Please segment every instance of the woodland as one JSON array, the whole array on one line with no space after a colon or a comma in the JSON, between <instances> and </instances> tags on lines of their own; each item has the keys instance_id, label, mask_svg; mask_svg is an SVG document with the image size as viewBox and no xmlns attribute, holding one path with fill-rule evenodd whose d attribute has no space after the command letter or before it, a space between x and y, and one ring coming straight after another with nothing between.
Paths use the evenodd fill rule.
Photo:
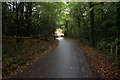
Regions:
<instances>
[{"instance_id":1,"label":"woodland","mask_svg":"<svg viewBox=\"0 0 120 80\"><path fill-rule=\"evenodd\" d=\"M3 45L3 51L4 59L3 59L5 67L4 71L9 71L5 68L11 63L7 63L8 59L8 55L9 56L11 57L16 50L14 49L10 49L7 42L12 39L9 37L16 37L15 45L21 45L23 41L23 37L25 37L25 38L29 37L36 38L41 40L48 41L52 39L54 40L55 38L55 33L56 29L61 28L63 33L64 33L64 37L73 39L77 40L83 45L89 46L96 49L100 50L103 52L101 54L106 56L106 58L116 60L112 63L118 65L119 69L120 67L120 2L2 2L2 25ZM5 42L6 38L10 38L10 39ZM16 64L13 68L9 68L12 69L16 67Z\"/></svg>"}]
</instances>

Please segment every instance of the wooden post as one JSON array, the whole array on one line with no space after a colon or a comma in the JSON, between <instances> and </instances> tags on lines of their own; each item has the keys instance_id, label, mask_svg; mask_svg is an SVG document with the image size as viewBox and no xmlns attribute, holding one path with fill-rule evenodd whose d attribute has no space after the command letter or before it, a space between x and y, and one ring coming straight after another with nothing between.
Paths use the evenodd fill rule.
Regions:
<instances>
[{"instance_id":1,"label":"wooden post","mask_svg":"<svg viewBox=\"0 0 120 80\"><path fill-rule=\"evenodd\" d=\"M15 34L14 39L14 55L16 55L18 53L17 48L17 36Z\"/></svg>"},{"instance_id":2,"label":"wooden post","mask_svg":"<svg viewBox=\"0 0 120 80\"><path fill-rule=\"evenodd\" d=\"M118 50L118 46L116 44L115 53L115 60L117 63L117 56Z\"/></svg>"},{"instance_id":3,"label":"wooden post","mask_svg":"<svg viewBox=\"0 0 120 80\"><path fill-rule=\"evenodd\" d=\"M41 35L39 35L39 37L38 41L39 39L38 43L40 43L41 39Z\"/></svg>"},{"instance_id":4,"label":"wooden post","mask_svg":"<svg viewBox=\"0 0 120 80\"><path fill-rule=\"evenodd\" d=\"M113 49L112 44L110 48L111 58L113 54L113 52L112 47Z\"/></svg>"},{"instance_id":5,"label":"wooden post","mask_svg":"<svg viewBox=\"0 0 120 80\"><path fill-rule=\"evenodd\" d=\"M32 34L30 37L31 48L33 45Z\"/></svg>"}]
</instances>

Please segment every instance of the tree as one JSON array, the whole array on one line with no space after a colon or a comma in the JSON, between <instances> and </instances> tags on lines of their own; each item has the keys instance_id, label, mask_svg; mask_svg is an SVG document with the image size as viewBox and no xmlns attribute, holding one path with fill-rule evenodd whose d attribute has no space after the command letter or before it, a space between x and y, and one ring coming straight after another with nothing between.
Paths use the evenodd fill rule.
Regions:
<instances>
[{"instance_id":1,"label":"tree","mask_svg":"<svg viewBox=\"0 0 120 80\"><path fill-rule=\"evenodd\" d=\"M90 35L90 44L93 48L95 46L94 33L94 5L91 1L90 4L90 10L91 8L90 15L90 22L91 26Z\"/></svg>"},{"instance_id":2,"label":"tree","mask_svg":"<svg viewBox=\"0 0 120 80\"><path fill-rule=\"evenodd\" d=\"M120 0L117 4L117 7L116 14L117 12L116 21L118 31L118 35L120 38Z\"/></svg>"}]
</instances>

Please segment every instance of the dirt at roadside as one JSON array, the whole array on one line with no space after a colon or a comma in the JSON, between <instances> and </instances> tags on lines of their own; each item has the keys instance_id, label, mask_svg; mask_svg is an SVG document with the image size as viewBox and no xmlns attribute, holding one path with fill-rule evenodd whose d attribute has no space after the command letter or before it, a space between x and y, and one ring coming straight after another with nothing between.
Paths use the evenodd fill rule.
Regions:
<instances>
[{"instance_id":1,"label":"dirt at roadside","mask_svg":"<svg viewBox=\"0 0 120 80\"><path fill-rule=\"evenodd\" d=\"M93 48L91 48L87 46L81 46L80 43L79 43L75 40L70 39L66 39L72 41L73 42L80 47L81 50L85 53L86 59L89 65L89 67L90 67L93 74L93 77L96 78L116 78L120 79L120 75L119 70L116 66L113 66L111 62L105 58L105 56L98 54L97 50L96 50Z\"/></svg>"}]
</instances>

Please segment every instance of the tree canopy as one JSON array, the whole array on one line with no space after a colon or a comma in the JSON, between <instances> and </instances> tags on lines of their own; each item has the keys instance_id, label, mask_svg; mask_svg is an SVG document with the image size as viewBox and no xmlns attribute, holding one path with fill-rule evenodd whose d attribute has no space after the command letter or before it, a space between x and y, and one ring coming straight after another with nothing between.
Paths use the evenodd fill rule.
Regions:
<instances>
[{"instance_id":1,"label":"tree canopy","mask_svg":"<svg viewBox=\"0 0 120 80\"><path fill-rule=\"evenodd\" d=\"M2 2L3 10L2 12L3 14L2 18L3 22L3 35L14 36L12 35L23 36L28 36L32 35L37 36L47 36L47 38L52 37L53 37L54 34L57 27L58 29L58 27L62 28L66 38L67 37L68 37L80 40L81 41L88 42L88 44L94 47L98 45L96 44L104 44L104 41L109 47L109 45L113 45L118 44L119 40L120 29L119 24L120 26L120 18L119 20L120 12L120 2L110 2L112 3L104 2L69 2L65 3L61 2L39 2L35 3L29 2L4 2L3 4Z\"/></svg>"},{"instance_id":2,"label":"tree canopy","mask_svg":"<svg viewBox=\"0 0 120 80\"><path fill-rule=\"evenodd\" d=\"M58 25L58 21L62 12L62 9L65 4L61 2L57 3L53 3L49 2L48 3L44 2L35 3L29 2L28 3L22 2L5 2L1 5L3 5L3 17L2 15L3 23L3 35L11 36L15 35L20 36L31 36L29 35L39 36L37 35L47 36L49 37L53 35L56 29L59 24Z\"/></svg>"},{"instance_id":3,"label":"tree canopy","mask_svg":"<svg viewBox=\"0 0 120 80\"><path fill-rule=\"evenodd\" d=\"M119 43L119 34L120 30L117 24L119 24L118 22L120 19L118 19L118 15L120 14L119 12L119 8L120 6L117 4L120 4L120 3L111 3L95 2L88 3L86 2L81 2L83 3L79 2L71 2L67 4L69 5L67 6L69 10L68 11L69 14L65 15L70 17L67 20L66 18L67 22L65 29L66 29L65 34L67 36L75 39L79 39L81 41L85 41L89 42L89 45L94 46L98 45L96 44L98 43L105 42L103 41L113 44L114 41L116 43L113 45L117 44L118 41ZM117 39L117 43L116 41Z\"/></svg>"}]
</instances>

